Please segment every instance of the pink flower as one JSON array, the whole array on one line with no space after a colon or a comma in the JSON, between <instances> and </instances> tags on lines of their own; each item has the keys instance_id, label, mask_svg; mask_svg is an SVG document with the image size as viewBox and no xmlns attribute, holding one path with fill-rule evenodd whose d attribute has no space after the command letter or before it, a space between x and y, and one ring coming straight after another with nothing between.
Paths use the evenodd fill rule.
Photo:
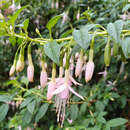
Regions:
<instances>
[{"instance_id":1,"label":"pink flower","mask_svg":"<svg viewBox=\"0 0 130 130\"><path fill-rule=\"evenodd\" d=\"M68 12L67 12L65 13L64 13L62 21L62 25L63 24L68 20Z\"/></svg>"},{"instance_id":2,"label":"pink flower","mask_svg":"<svg viewBox=\"0 0 130 130\"><path fill-rule=\"evenodd\" d=\"M47 100L51 100L53 96L53 93L56 87L56 83L54 81L50 81L48 84L47 96Z\"/></svg>"},{"instance_id":3,"label":"pink flower","mask_svg":"<svg viewBox=\"0 0 130 130\"><path fill-rule=\"evenodd\" d=\"M83 100L85 99L71 88L72 82L76 84L79 84L70 76L69 71L70 70L65 70L65 78L57 78L56 80L56 84L55 88L56 88L55 90L53 89L52 95L56 95L55 102L56 109L57 115L57 119L58 123L59 121L61 122L61 126L63 126L63 124L65 116L65 112L66 104L69 98L69 92L71 92Z\"/></svg>"},{"instance_id":4,"label":"pink flower","mask_svg":"<svg viewBox=\"0 0 130 130\"><path fill-rule=\"evenodd\" d=\"M43 70L42 69L40 76L40 84L43 89L46 85L47 83L47 72Z\"/></svg>"},{"instance_id":5,"label":"pink flower","mask_svg":"<svg viewBox=\"0 0 130 130\"><path fill-rule=\"evenodd\" d=\"M94 69L94 62L93 61L89 61L86 66L85 77L86 82L90 81L93 75Z\"/></svg>"},{"instance_id":6,"label":"pink flower","mask_svg":"<svg viewBox=\"0 0 130 130\"><path fill-rule=\"evenodd\" d=\"M71 124L72 124L73 120L71 119L67 119L68 123Z\"/></svg>"},{"instance_id":7,"label":"pink flower","mask_svg":"<svg viewBox=\"0 0 130 130\"><path fill-rule=\"evenodd\" d=\"M83 61L83 59L79 57L76 64L75 75L77 78L79 76L82 71Z\"/></svg>"},{"instance_id":8,"label":"pink flower","mask_svg":"<svg viewBox=\"0 0 130 130\"><path fill-rule=\"evenodd\" d=\"M27 69L27 75L29 82L33 82L34 72L34 68L33 64L31 65L29 65Z\"/></svg>"}]
</instances>

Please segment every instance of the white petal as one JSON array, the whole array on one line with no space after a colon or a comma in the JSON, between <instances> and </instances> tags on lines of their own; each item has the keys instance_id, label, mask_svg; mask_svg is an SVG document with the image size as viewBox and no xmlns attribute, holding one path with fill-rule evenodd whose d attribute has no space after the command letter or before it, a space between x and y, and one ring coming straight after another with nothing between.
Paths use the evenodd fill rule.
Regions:
<instances>
[{"instance_id":1,"label":"white petal","mask_svg":"<svg viewBox=\"0 0 130 130\"><path fill-rule=\"evenodd\" d=\"M53 91L52 95L55 95L60 93L65 90L66 86L67 88L66 84L64 84L60 86L54 91Z\"/></svg>"},{"instance_id":2,"label":"white petal","mask_svg":"<svg viewBox=\"0 0 130 130\"><path fill-rule=\"evenodd\" d=\"M76 92L69 86L68 85L69 90L78 97L82 99L83 101L84 99L84 98Z\"/></svg>"},{"instance_id":3,"label":"white petal","mask_svg":"<svg viewBox=\"0 0 130 130\"><path fill-rule=\"evenodd\" d=\"M69 76L70 80L76 85L82 86L82 84L81 84L76 81L75 80L72 76Z\"/></svg>"}]
</instances>

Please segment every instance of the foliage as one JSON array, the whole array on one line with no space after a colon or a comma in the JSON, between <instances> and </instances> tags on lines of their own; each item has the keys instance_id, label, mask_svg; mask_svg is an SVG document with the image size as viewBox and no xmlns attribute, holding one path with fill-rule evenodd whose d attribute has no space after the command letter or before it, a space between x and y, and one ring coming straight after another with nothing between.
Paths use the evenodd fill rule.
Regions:
<instances>
[{"instance_id":1,"label":"foliage","mask_svg":"<svg viewBox=\"0 0 130 130\"><path fill-rule=\"evenodd\" d=\"M130 91L129 84L130 74L129 69L130 65L129 61L130 55L130 28L128 19L119 19L122 12L125 14L129 13L129 5L127 0L115 0L111 1L101 0L88 1L84 0L72 0L74 1L66 0L58 1L48 0L50 1L42 0L38 2L35 0L30 1L26 0L21 1L22 8L18 9L20 2L19 0L15 0L15 8L10 14L9 10L12 3L5 0L1 0L0 5L1 10L0 17L0 61L2 61L0 64L1 68L0 75L0 129L18 129L21 125L22 129L31 128L40 130L44 129L57 130L61 129L70 130L78 130L82 129L93 130L122 130L129 129L129 119ZM78 97L71 95L67 104L66 115L63 128L60 128L60 124L56 123L56 118L54 100L48 102L46 98L47 92L47 85L43 90L39 88L39 71L40 73L39 61L44 60L48 63L47 72L50 78L51 76L51 68L56 69L58 73L58 67L61 66L61 60L64 54L74 57L77 52L81 50L85 56L86 55L88 60L92 58L95 64L94 74L91 81L86 84L84 77L86 76L83 74L81 79L74 77L83 85L78 87L73 85L74 90L85 98L82 102ZM26 69L20 73L16 73L15 76L9 79L8 74L10 68L13 61L18 60L18 53L25 53L25 64L28 59L26 59L28 54L26 46L32 45L32 59L35 70L35 83L29 83L26 74ZM94 52L94 58L90 53L91 48ZM52 62L56 63L57 67L52 66ZM104 75L97 75L100 71ZM56 7L56 3L59 3L59 7ZM107 76L103 73L107 70ZM67 16L64 22L64 18L67 14ZM67 68L69 63L64 67ZM80 14L79 18L76 17Z\"/></svg>"}]
</instances>

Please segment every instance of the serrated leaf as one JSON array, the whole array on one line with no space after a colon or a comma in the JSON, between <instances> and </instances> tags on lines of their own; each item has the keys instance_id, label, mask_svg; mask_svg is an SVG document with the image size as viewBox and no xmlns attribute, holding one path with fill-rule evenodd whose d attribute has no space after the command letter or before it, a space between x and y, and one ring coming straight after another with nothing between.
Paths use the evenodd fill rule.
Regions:
<instances>
[{"instance_id":1,"label":"serrated leaf","mask_svg":"<svg viewBox=\"0 0 130 130\"><path fill-rule=\"evenodd\" d=\"M96 104L96 110L100 112L102 112L104 109L104 105L101 101L97 101Z\"/></svg>"},{"instance_id":2,"label":"serrated leaf","mask_svg":"<svg viewBox=\"0 0 130 130\"><path fill-rule=\"evenodd\" d=\"M91 36L92 35L88 34L88 30L85 29L87 28L82 28L79 30L75 30L73 31L73 35L74 39L77 43L78 44L84 49L87 49L89 46L91 38Z\"/></svg>"},{"instance_id":3,"label":"serrated leaf","mask_svg":"<svg viewBox=\"0 0 130 130\"><path fill-rule=\"evenodd\" d=\"M9 108L8 104L2 104L0 107L0 121L4 120L4 119L6 116Z\"/></svg>"},{"instance_id":4,"label":"serrated leaf","mask_svg":"<svg viewBox=\"0 0 130 130\"><path fill-rule=\"evenodd\" d=\"M0 102L6 102L4 103L11 101L12 99L13 98L8 95L0 95Z\"/></svg>"},{"instance_id":5,"label":"serrated leaf","mask_svg":"<svg viewBox=\"0 0 130 130\"><path fill-rule=\"evenodd\" d=\"M70 112L71 118L72 120L76 120L76 119L78 116L78 112L79 110L77 104L73 104L75 105L71 105L70 110L71 114Z\"/></svg>"},{"instance_id":6,"label":"serrated leaf","mask_svg":"<svg viewBox=\"0 0 130 130\"><path fill-rule=\"evenodd\" d=\"M59 61L60 53L61 46L55 41L51 42L48 42L48 43L44 45L44 50L46 55L54 62L58 65L59 65Z\"/></svg>"},{"instance_id":7,"label":"serrated leaf","mask_svg":"<svg viewBox=\"0 0 130 130\"><path fill-rule=\"evenodd\" d=\"M107 122L107 124L111 127L116 127L124 124L129 121L123 118L115 118L117 119L113 119Z\"/></svg>"},{"instance_id":8,"label":"serrated leaf","mask_svg":"<svg viewBox=\"0 0 130 130\"><path fill-rule=\"evenodd\" d=\"M105 118L103 118L100 114L97 118L98 121L105 124L106 122Z\"/></svg>"},{"instance_id":9,"label":"serrated leaf","mask_svg":"<svg viewBox=\"0 0 130 130\"><path fill-rule=\"evenodd\" d=\"M23 116L23 120L22 118L24 124L29 124L30 123L32 118L32 114L27 110L26 110Z\"/></svg>"},{"instance_id":10,"label":"serrated leaf","mask_svg":"<svg viewBox=\"0 0 130 130\"><path fill-rule=\"evenodd\" d=\"M54 28L55 25L62 16L63 15L58 15L56 16L55 16L51 19L49 21L46 26L48 29L49 30L51 30L53 26Z\"/></svg>"},{"instance_id":11,"label":"serrated leaf","mask_svg":"<svg viewBox=\"0 0 130 130\"><path fill-rule=\"evenodd\" d=\"M20 106L20 108L22 108L28 105L33 99L33 97L29 97L25 99Z\"/></svg>"},{"instance_id":12,"label":"serrated leaf","mask_svg":"<svg viewBox=\"0 0 130 130\"><path fill-rule=\"evenodd\" d=\"M38 111L37 115L36 113L35 121L37 122L46 114L49 104L45 103L47 104L43 104Z\"/></svg>"},{"instance_id":13,"label":"serrated leaf","mask_svg":"<svg viewBox=\"0 0 130 130\"><path fill-rule=\"evenodd\" d=\"M35 107L36 103L35 99L34 101L30 102L27 106L28 111L32 114L33 114Z\"/></svg>"}]
</instances>

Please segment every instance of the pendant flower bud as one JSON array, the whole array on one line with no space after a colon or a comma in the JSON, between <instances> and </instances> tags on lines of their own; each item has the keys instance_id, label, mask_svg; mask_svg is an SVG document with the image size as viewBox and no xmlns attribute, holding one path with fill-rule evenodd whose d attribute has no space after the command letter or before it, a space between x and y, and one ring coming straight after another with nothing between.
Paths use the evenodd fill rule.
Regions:
<instances>
[{"instance_id":1,"label":"pendant flower bud","mask_svg":"<svg viewBox=\"0 0 130 130\"><path fill-rule=\"evenodd\" d=\"M27 75L29 82L33 82L34 80L33 81L34 73L34 68L33 64L31 65L29 65L27 69Z\"/></svg>"},{"instance_id":2,"label":"pendant flower bud","mask_svg":"<svg viewBox=\"0 0 130 130\"><path fill-rule=\"evenodd\" d=\"M46 85L47 83L47 72L42 70L40 76L40 84L43 89Z\"/></svg>"},{"instance_id":3,"label":"pendant flower bud","mask_svg":"<svg viewBox=\"0 0 130 130\"><path fill-rule=\"evenodd\" d=\"M33 82L34 72L34 68L32 60L31 51L31 43L28 47L28 62L27 75L29 82Z\"/></svg>"},{"instance_id":4,"label":"pendant flower bud","mask_svg":"<svg viewBox=\"0 0 130 130\"><path fill-rule=\"evenodd\" d=\"M21 72L24 68L24 61L23 61L19 59L16 65L16 70L17 72Z\"/></svg>"},{"instance_id":5,"label":"pendant flower bud","mask_svg":"<svg viewBox=\"0 0 130 130\"><path fill-rule=\"evenodd\" d=\"M80 56L77 61L76 66L75 72L75 76L78 77L82 71L83 61L83 53L81 49Z\"/></svg>"},{"instance_id":6,"label":"pendant flower bud","mask_svg":"<svg viewBox=\"0 0 130 130\"><path fill-rule=\"evenodd\" d=\"M16 65L14 64L13 64L10 69L9 76L13 76L13 73L14 75Z\"/></svg>"},{"instance_id":7,"label":"pendant flower bud","mask_svg":"<svg viewBox=\"0 0 130 130\"><path fill-rule=\"evenodd\" d=\"M17 72L21 72L24 68L24 48L22 48L20 52L19 58L16 65L16 70Z\"/></svg>"},{"instance_id":8,"label":"pendant flower bud","mask_svg":"<svg viewBox=\"0 0 130 130\"><path fill-rule=\"evenodd\" d=\"M93 75L94 69L94 62L93 61L89 61L86 66L85 74L85 78L86 82L90 81Z\"/></svg>"}]
</instances>

